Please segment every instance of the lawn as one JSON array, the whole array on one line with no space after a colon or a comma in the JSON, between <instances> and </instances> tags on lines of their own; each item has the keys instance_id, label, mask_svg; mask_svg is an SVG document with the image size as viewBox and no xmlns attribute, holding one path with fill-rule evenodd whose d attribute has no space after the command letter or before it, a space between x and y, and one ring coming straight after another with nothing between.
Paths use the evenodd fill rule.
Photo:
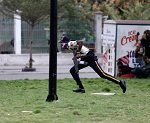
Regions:
<instances>
[{"instance_id":1,"label":"lawn","mask_svg":"<svg viewBox=\"0 0 150 123\"><path fill-rule=\"evenodd\" d=\"M59 100L52 102L45 102L48 94L48 80L28 80L6 81L0 81L0 123L150 123L150 79L126 79L127 83L127 93L123 94L119 86L108 81L103 79L82 79L84 85L86 89L86 93L82 94L72 92L72 89L76 87L75 82L71 79L64 79L62 80L58 80L57 89L57 93ZM105 96L91 95L96 92L110 92L117 93L113 96Z\"/></svg>"}]
</instances>

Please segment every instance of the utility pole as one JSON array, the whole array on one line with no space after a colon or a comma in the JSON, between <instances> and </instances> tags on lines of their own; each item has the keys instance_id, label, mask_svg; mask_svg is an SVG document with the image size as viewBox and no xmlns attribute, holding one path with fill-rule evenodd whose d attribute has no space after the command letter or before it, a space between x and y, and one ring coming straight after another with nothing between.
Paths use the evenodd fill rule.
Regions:
<instances>
[{"instance_id":1,"label":"utility pole","mask_svg":"<svg viewBox=\"0 0 150 123\"><path fill-rule=\"evenodd\" d=\"M57 93L57 0L50 0L50 39L49 54L49 87L48 85L49 89L49 92L46 100L47 102L51 102L57 100L58 100Z\"/></svg>"}]
</instances>

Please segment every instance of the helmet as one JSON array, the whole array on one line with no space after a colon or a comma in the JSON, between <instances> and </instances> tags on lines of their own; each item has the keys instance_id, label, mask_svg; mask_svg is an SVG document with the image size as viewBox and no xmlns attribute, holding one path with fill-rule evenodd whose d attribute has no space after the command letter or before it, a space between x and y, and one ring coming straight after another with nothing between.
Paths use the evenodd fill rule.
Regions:
<instances>
[{"instance_id":1,"label":"helmet","mask_svg":"<svg viewBox=\"0 0 150 123\"><path fill-rule=\"evenodd\" d=\"M72 50L76 50L78 48L77 41L69 41L68 44L68 49Z\"/></svg>"},{"instance_id":2,"label":"helmet","mask_svg":"<svg viewBox=\"0 0 150 123\"><path fill-rule=\"evenodd\" d=\"M60 43L68 43L70 39L66 36L62 36L59 42Z\"/></svg>"}]
</instances>

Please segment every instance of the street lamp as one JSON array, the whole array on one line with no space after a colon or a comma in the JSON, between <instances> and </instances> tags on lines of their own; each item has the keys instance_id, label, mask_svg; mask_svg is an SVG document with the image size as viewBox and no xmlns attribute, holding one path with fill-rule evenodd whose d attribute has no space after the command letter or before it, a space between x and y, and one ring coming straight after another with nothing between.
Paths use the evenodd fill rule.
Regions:
<instances>
[{"instance_id":1,"label":"street lamp","mask_svg":"<svg viewBox=\"0 0 150 123\"><path fill-rule=\"evenodd\" d=\"M49 92L46 100L47 102L51 102L55 100L58 100L57 93L57 0L50 0L50 38L49 53L49 87L48 85L49 89Z\"/></svg>"}]
</instances>

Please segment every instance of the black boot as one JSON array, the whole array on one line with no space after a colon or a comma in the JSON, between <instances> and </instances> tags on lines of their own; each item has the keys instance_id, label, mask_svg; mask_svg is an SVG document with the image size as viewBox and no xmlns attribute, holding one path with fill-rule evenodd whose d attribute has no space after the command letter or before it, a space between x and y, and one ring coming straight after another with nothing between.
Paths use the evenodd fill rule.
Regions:
<instances>
[{"instance_id":1,"label":"black boot","mask_svg":"<svg viewBox=\"0 0 150 123\"><path fill-rule=\"evenodd\" d=\"M73 92L80 93L85 93L85 89L79 88L75 89L74 88Z\"/></svg>"},{"instance_id":2,"label":"black boot","mask_svg":"<svg viewBox=\"0 0 150 123\"><path fill-rule=\"evenodd\" d=\"M119 84L124 94L126 91L126 82L124 80L120 80L120 83Z\"/></svg>"}]
</instances>

